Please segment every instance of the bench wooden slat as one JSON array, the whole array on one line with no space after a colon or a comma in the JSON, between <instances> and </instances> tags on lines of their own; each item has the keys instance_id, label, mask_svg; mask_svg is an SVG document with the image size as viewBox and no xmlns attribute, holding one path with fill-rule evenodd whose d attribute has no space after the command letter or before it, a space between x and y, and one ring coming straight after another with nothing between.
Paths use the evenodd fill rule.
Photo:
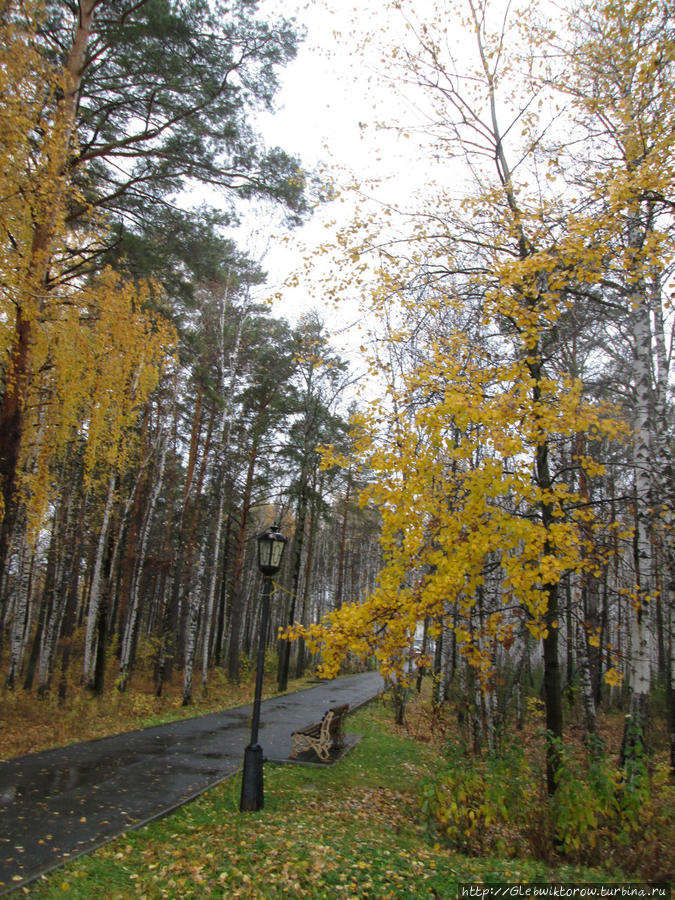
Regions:
<instances>
[{"instance_id":1,"label":"bench wooden slat","mask_svg":"<svg viewBox=\"0 0 675 900\"><path fill-rule=\"evenodd\" d=\"M293 734L295 734L315 737L320 734L322 723L317 723L298 730Z\"/></svg>"}]
</instances>

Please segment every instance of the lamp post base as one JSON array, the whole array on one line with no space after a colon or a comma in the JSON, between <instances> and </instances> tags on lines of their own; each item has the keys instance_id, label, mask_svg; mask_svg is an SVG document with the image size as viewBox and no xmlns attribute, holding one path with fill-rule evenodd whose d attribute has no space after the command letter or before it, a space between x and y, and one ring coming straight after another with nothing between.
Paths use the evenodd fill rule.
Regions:
<instances>
[{"instance_id":1,"label":"lamp post base","mask_svg":"<svg viewBox=\"0 0 675 900\"><path fill-rule=\"evenodd\" d=\"M240 806L240 811L257 811L263 808L264 804L263 775L263 752L260 744L246 746L245 751Z\"/></svg>"}]
</instances>

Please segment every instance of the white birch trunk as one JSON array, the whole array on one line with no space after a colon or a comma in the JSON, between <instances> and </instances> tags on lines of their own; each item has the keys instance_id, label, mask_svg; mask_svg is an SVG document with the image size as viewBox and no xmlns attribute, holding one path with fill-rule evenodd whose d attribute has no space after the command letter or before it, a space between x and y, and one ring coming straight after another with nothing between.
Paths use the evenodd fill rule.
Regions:
<instances>
[{"instance_id":1,"label":"white birch trunk","mask_svg":"<svg viewBox=\"0 0 675 900\"><path fill-rule=\"evenodd\" d=\"M66 564L64 550L55 550L57 558L55 568L50 600L46 615L45 625L42 632L38 665L38 696L42 695L48 691L53 662L54 653L61 628L66 606L66 600L63 589L64 573ZM63 547L70 549L72 545L73 517L73 498L71 493L68 499L63 540Z\"/></svg>"},{"instance_id":2,"label":"white birch trunk","mask_svg":"<svg viewBox=\"0 0 675 900\"><path fill-rule=\"evenodd\" d=\"M116 475L112 475L109 482L106 503L98 543L91 587L86 630L83 669L83 682L88 685L93 679L95 660L95 638L100 606L103 563L115 493Z\"/></svg>"},{"instance_id":3,"label":"white birch trunk","mask_svg":"<svg viewBox=\"0 0 675 900\"><path fill-rule=\"evenodd\" d=\"M654 445L656 452L656 462L659 481L656 494L659 504L657 511L663 554L663 570L661 603L667 702L669 706L669 716L671 759L671 770L675 772L675 642L673 638L673 610L675 606L675 491L674 484L675 468L673 464L668 417L668 399L670 383L670 355L666 342L662 297L661 279L654 276L651 295L656 366L655 387Z\"/></svg>"},{"instance_id":4,"label":"white birch trunk","mask_svg":"<svg viewBox=\"0 0 675 900\"><path fill-rule=\"evenodd\" d=\"M208 669L211 650L211 633L220 558L225 499L225 492L221 489L212 560L211 576L207 595L202 658L202 684L205 689L208 679ZM248 314L244 312L239 319L233 347L227 365L229 372L229 387L224 391L225 401L219 432L222 436L219 457L225 459L230 447L234 415L234 405L233 400L236 387L242 333ZM224 336L225 320L225 303L221 307L220 335ZM221 364L225 372L225 345L221 342Z\"/></svg>"},{"instance_id":5,"label":"white birch trunk","mask_svg":"<svg viewBox=\"0 0 675 900\"><path fill-rule=\"evenodd\" d=\"M651 334L649 305L645 301L644 283L640 280L631 298L632 307L630 318L633 349L632 366L635 388L635 403L633 417L633 460L636 498L635 523L635 590L629 606L629 628L631 652L629 669L630 685L630 710L627 718L622 757L625 762L637 745L642 742L650 687L650 662L651 656L650 609L651 597L650 583L652 570L650 525L651 512L653 449L651 439L650 412L652 399Z\"/></svg>"},{"instance_id":6,"label":"white birch trunk","mask_svg":"<svg viewBox=\"0 0 675 900\"><path fill-rule=\"evenodd\" d=\"M482 705L483 707L482 699L483 700L478 681L472 673L469 679L469 684L473 679L473 703L471 707L471 723L472 729L473 751L476 755L480 754L483 740L484 731L483 727L484 719ZM469 664L467 660L466 665L468 669Z\"/></svg>"},{"instance_id":7,"label":"white birch trunk","mask_svg":"<svg viewBox=\"0 0 675 900\"><path fill-rule=\"evenodd\" d=\"M124 629L121 648L118 686L120 690L125 690L130 668L132 648L138 614L140 595L140 586L151 526L155 508L162 488L169 442L164 434L160 438L159 467L142 526L139 544L138 561L134 569L130 593L130 601Z\"/></svg>"},{"instance_id":8,"label":"white birch trunk","mask_svg":"<svg viewBox=\"0 0 675 900\"><path fill-rule=\"evenodd\" d=\"M32 575L36 553L35 549L28 553L29 542L27 538L26 528L25 509L21 508L14 524L14 542L19 545L18 550L19 559L18 568L18 593L7 602L3 618L0 624L4 633L11 620L10 647L10 659L6 683L8 687L13 687L21 667L30 629L30 610ZM32 471L35 472L36 460L44 435L44 424L40 421L26 466ZM0 585L0 591L6 587L7 579L4 585ZM30 562L27 567L28 554L30 556ZM0 648L2 645L2 639L0 635Z\"/></svg>"},{"instance_id":9,"label":"white birch trunk","mask_svg":"<svg viewBox=\"0 0 675 900\"><path fill-rule=\"evenodd\" d=\"M25 538L25 533L22 532L22 544L20 551L18 586L18 592L13 605L13 612L10 636L10 656L6 686L13 689L21 667L30 628L30 616L32 571L35 552L29 551L28 544Z\"/></svg>"},{"instance_id":10,"label":"white birch trunk","mask_svg":"<svg viewBox=\"0 0 675 900\"><path fill-rule=\"evenodd\" d=\"M205 564L204 549L201 551L197 575L192 589L189 594L188 600L187 621L184 660L183 706L190 705L192 698L193 672L199 620L202 607L202 597L201 586Z\"/></svg>"},{"instance_id":11,"label":"white birch trunk","mask_svg":"<svg viewBox=\"0 0 675 900\"><path fill-rule=\"evenodd\" d=\"M597 736L597 715L591 675L586 632L583 623L578 623L576 631L576 651L579 675L580 688L586 735L592 737Z\"/></svg>"},{"instance_id":12,"label":"white birch trunk","mask_svg":"<svg viewBox=\"0 0 675 900\"><path fill-rule=\"evenodd\" d=\"M493 690L489 689L486 691L480 691L480 697L483 715L484 731L486 741L488 749L493 752L496 748L496 734L495 721L497 709L497 697Z\"/></svg>"}]
</instances>

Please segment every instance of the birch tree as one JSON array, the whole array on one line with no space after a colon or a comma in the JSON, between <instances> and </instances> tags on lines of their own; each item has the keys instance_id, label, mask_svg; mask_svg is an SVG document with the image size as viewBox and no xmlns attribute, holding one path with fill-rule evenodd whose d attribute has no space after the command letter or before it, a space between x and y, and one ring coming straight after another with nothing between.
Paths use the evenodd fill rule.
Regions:
<instances>
[{"instance_id":1,"label":"birch tree","mask_svg":"<svg viewBox=\"0 0 675 900\"><path fill-rule=\"evenodd\" d=\"M489 551L500 553L502 595L527 612L529 631L542 642L548 747L548 789L554 793L562 724L559 633L562 583L595 567L584 516L594 520L597 511L582 502L577 485L603 472L590 450L575 452L566 465L564 447L582 433L588 441L617 438L623 428L593 397L578 375L559 367L561 335L584 320L581 306L602 291L611 304L624 288L633 348L633 428L638 496L648 497L647 435L651 338L643 299L646 271L666 245L652 218L658 195L668 196L660 174L645 194L647 165L636 183L631 149L624 146L622 169L601 156L609 137L590 121L605 122L605 105L598 85L578 89L584 65L596 66L598 79L638 68L641 88L648 89L647 71L662 72L669 58L668 31L661 22L662 48L651 57L634 37L648 10L607 4L599 15L606 18L596 45L589 39L564 54L562 85L575 85L585 120L564 104L557 79L547 79L545 47L556 44L551 29L520 30L507 12L502 18L486 3L467 2L460 11L440 4L427 15L406 2L391 4L405 24L404 39L395 49L390 83L419 93L418 119L436 158L464 160L470 187L457 202L451 193L434 190L432 204L394 226L389 209L389 232L376 220L358 222L337 241L350 258L373 276L362 291L367 306L383 319L394 301L415 321L438 321L442 308L453 310L456 321L446 333L430 332L427 350L397 385L390 377L391 365L375 358L372 364L389 384L389 405L375 403L370 415L356 421L357 447L380 479L364 496L383 513L386 564L377 590L365 605L336 614L321 634L330 670L351 641L362 653L377 652L386 668L396 660L418 621L443 616L442 597L468 611L482 587L483 564ZM453 52L446 24L453 16L474 39L474 61ZM636 570L649 572L645 505L637 523ZM490 668L481 646L461 629L455 633L480 674ZM622 111L621 121L636 142L640 126L631 127L625 99L635 92L615 89L608 94ZM633 616L635 664L647 659L646 634ZM409 346L414 334L405 319L389 334L389 342ZM513 622L492 620L487 627L507 640ZM584 147L583 164L564 152L569 138ZM633 611L645 610L650 592L638 587ZM666 125L653 145L662 151L670 131ZM456 531L448 524L457 509L462 510ZM667 179L672 166L659 160L662 176ZM528 26L537 22L537 9L529 9ZM664 106L657 105L661 123L669 121ZM592 20L593 11L581 11L579 21ZM646 687L635 669L638 695Z\"/></svg>"},{"instance_id":2,"label":"birch tree","mask_svg":"<svg viewBox=\"0 0 675 900\"><path fill-rule=\"evenodd\" d=\"M557 86L571 96L578 123L583 127L589 161L575 179L592 201L591 212L578 218L572 228L604 253L600 301L609 301L629 338L629 370L633 394L629 412L632 430L635 497L634 583L630 607L630 710L624 741L624 757L643 744L651 679L652 639L658 590L652 579L652 550L659 534L663 536L666 596L662 599L667 609L673 606L672 499L672 445L665 408L670 365L664 350L664 284L673 263L673 193L675 170L675 138L667 122L675 97L675 47L671 16L664 4L642 0L616 3L579 4L569 17L570 39L563 47L571 65L555 79ZM565 155L559 162L573 173L577 168Z\"/></svg>"}]
</instances>

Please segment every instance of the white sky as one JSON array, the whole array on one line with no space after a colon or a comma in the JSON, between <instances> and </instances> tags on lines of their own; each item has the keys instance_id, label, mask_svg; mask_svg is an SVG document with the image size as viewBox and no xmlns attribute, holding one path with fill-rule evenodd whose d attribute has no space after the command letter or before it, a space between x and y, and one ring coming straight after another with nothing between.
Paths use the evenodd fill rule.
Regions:
<instances>
[{"instance_id":1,"label":"white sky","mask_svg":"<svg viewBox=\"0 0 675 900\"><path fill-rule=\"evenodd\" d=\"M402 206L431 183L450 180L452 166L447 158L432 172L433 163L414 137L398 137L393 130L381 131L376 123L404 124L417 114L412 104L406 104L400 92L387 89L375 72L381 73L383 59L394 45L406 41L401 18L384 9L380 0L286 0L282 7L278 0L263 0L260 6L261 16L295 18L306 30L306 39L300 44L297 59L279 72L281 85L274 114L259 117L258 126L268 146L277 145L299 157L308 169L325 166L339 185L354 179L363 184L378 178L378 188L366 187L366 194ZM354 215L356 198L348 195L345 199L323 205L306 225L291 232L265 218L252 217L243 227L248 240L239 232L234 236L240 246L249 248L254 259L263 253L262 266L268 273L269 294L281 291L283 300L275 304L274 313L293 321L308 308L317 308L330 330L336 332L335 345L359 370L364 366L358 347L367 342L354 324L360 316L357 306L346 296L338 308L321 306L321 299L314 296L304 274L299 288L283 288L284 279L302 268L304 259L328 239L339 225L346 225ZM317 274L331 262L319 253L311 260ZM448 38L452 44L461 33L459 22L450 21ZM358 44L365 34L380 35L368 44L367 59ZM417 13L435 5L427 0L417 0L411 5ZM507 0L492 0L495 12L505 8Z\"/></svg>"},{"instance_id":2,"label":"white sky","mask_svg":"<svg viewBox=\"0 0 675 900\"><path fill-rule=\"evenodd\" d=\"M268 146L278 146L298 156L308 169L327 167L338 184L345 184L354 178L361 182L376 178L382 180L386 192L393 184L395 196L400 196L417 168L409 141L380 133L375 126L376 119L393 117L396 111L394 98L381 93L348 33L357 8L336 1L339 12L331 11L323 0L296 1L283 4L283 16L294 17L307 31L307 37L300 45L297 59L280 72L281 89L277 97L275 114L260 117L258 124ZM347 224L354 211L354 202L348 198L323 205L305 226L290 232L275 227L270 235L269 222L254 225L259 231L255 238L266 251L262 266L269 272L268 285L272 294L281 288L284 300L274 306L275 313L293 321L305 310L316 307L335 336L335 346L358 368L363 367L358 348L365 340L356 324L359 320L359 310L346 298L337 311L333 306L322 308L321 299L312 296L309 284L290 289L281 287L286 277L302 267L304 257L328 238L339 225ZM358 5L358 23L368 30L382 13L381 4L374 0L363 0ZM260 4L262 13L279 14L278 0ZM317 257L316 267L329 264L325 257ZM340 39L335 38L334 30L341 30Z\"/></svg>"},{"instance_id":3,"label":"white sky","mask_svg":"<svg viewBox=\"0 0 675 900\"><path fill-rule=\"evenodd\" d=\"M368 47L373 69L379 68L380 59L397 39L392 33L398 19L383 9L380 0L293 0L261 0L261 15L293 17L308 30L306 38L300 45L297 59L280 72L281 87L274 114L261 117L258 124L267 143L298 155L308 169L324 165L336 171L338 181L350 171L359 181L381 178L383 195L400 204L433 181L460 181L447 158L435 170L414 139L397 139L392 132L383 133L376 128L376 121L396 122L397 118L413 116L412 106L404 110L401 95L383 89L381 80L374 78L350 31L373 32L378 25L387 33ZM293 321L306 309L316 307L334 336L334 345L358 372L365 367L359 347L367 341L363 332L353 325L361 318L357 306L346 296L337 311L331 306L322 307L303 278L299 288L283 289L284 279L302 269L304 257L332 235L331 221L346 226L353 214L355 204L334 202L319 209L307 225L290 233L266 219L252 220L250 244L240 231L233 237L257 259L256 248L267 249L261 265L268 273L269 294L282 290L282 301L274 305L274 313ZM509 4L508 0L491 0L490 26L497 27ZM460 25L456 20L448 22L448 39L461 38ZM426 8L428 0L411 0L409 6L416 11ZM328 263L326 256L316 255L316 272ZM473 44L469 36L459 52ZM342 32L340 39L334 36L335 29ZM549 9L545 0L539 3Z\"/></svg>"}]
</instances>

